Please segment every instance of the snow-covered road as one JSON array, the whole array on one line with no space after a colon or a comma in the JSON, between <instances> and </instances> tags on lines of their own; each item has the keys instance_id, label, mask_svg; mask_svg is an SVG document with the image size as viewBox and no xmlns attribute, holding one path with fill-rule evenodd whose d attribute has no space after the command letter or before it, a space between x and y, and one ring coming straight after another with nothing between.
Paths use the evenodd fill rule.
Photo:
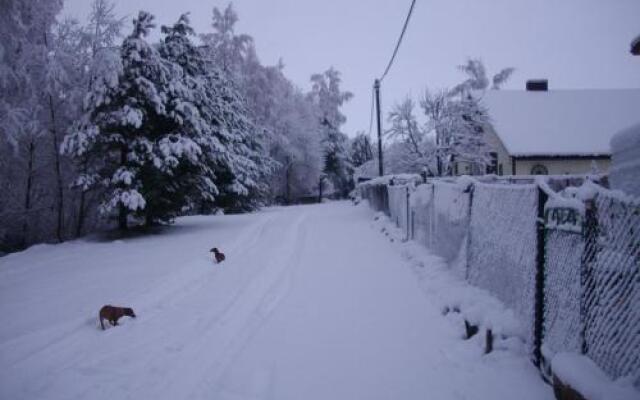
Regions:
<instances>
[{"instance_id":1,"label":"snow-covered road","mask_svg":"<svg viewBox=\"0 0 640 400\"><path fill-rule=\"evenodd\" d=\"M498 351L484 357L478 344L461 340L461 332L434 307L396 249L371 224L372 213L365 207L355 207L347 203L331 203L322 205L274 208L250 215L184 218L163 234L117 241L80 241L54 246L40 246L0 259L0 393L0 399L476 399L553 399L551 391L538 377L526 357ZM103 332L97 329L97 309L107 303L134 307L137 320L121 319L122 325ZM207 251L215 245L227 254L227 262L213 266Z\"/></svg>"}]
</instances>

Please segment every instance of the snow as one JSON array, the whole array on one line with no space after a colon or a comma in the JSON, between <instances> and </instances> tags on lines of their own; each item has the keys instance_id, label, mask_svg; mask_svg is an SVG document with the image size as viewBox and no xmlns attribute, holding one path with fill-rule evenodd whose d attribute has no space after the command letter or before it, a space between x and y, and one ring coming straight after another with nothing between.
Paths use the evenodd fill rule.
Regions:
<instances>
[{"instance_id":1,"label":"snow","mask_svg":"<svg viewBox=\"0 0 640 400\"><path fill-rule=\"evenodd\" d=\"M640 179L637 178L640 174L640 123L618 132L611 140L612 156L612 164L610 170L610 179L612 188L622 190L633 196L640 197Z\"/></svg>"},{"instance_id":2,"label":"snow","mask_svg":"<svg viewBox=\"0 0 640 400\"><path fill-rule=\"evenodd\" d=\"M394 184L401 185L413 182L415 183L420 182L423 180L421 176L417 174L397 174L393 175L386 175L374 178L370 180L360 183L359 186L382 185L389 185L393 179Z\"/></svg>"},{"instance_id":3,"label":"snow","mask_svg":"<svg viewBox=\"0 0 640 400\"><path fill-rule=\"evenodd\" d=\"M450 275L440 261L423 250L420 268L397 241L391 244L372 221L373 213L364 205L355 207L344 201L318 205L268 209L254 214L179 218L176 225L149 236L132 236L118 240L99 237L56 245L40 245L0 259L0 312L5 318L0 328L0 398L21 399L276 399L427 399L553 399L552 390L542 382L523 350L518 350L518 321L485 292L472 288ZM492 353L484 355L481 335L462 341L460 321L452 313L443 317L441 304L457 301L468 318L508 335ZM97 312L104 303L134 308L137 319L121 318L121 326L98 330ZM207 251L215 245L228 256L222 264L213 264Z\"/></svg>"},{"instance_id":4,"label":"snow","mask_svg":"<svg viewBox=\"0 0 640 400\"><path fill-rule=\"evenodd\" d=\"M586 155L611 154L609 143L614 134L631 125L640 122L640 89L630 89L608 90L551 90L547 92L515 91L500 90L486 92L483 100L488 109L494 129L511 155Z\"/></svg>"},{"instance_id":5,"label":"snow","mask_svg":"<svg viewBox=\"0 0 640 400\"><path fill-rule=\"evenodd\" d=\"M605 374L592 360L585 356L579 354L563 352L556 355L552 360L552 367L554 372L562 382L578 391L585 398L591 400L626 400L637 399L639 395L637 391L631 386L629 382L619 381L612 381Z\"/></svg>"}]
</instances>

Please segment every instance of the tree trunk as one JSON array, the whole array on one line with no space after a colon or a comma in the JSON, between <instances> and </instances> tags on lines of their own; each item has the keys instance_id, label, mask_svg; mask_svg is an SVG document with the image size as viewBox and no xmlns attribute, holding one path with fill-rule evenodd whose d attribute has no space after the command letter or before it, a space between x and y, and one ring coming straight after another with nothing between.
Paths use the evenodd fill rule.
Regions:
<instances>
[{"instance_id":1,"label":"tree trunk","mask_svg":"<svg viewBox=\"0 0 640 400\"><path fill-rule=\"evenodd\" d=\"M85 217L86 190L82 187L80 193L80 198L78 214L78 218L76 228L75 237L79 237L82 235ZM88 160L85 158L82 163L82 174L86 174L87 170L87 166Z\"/></svg>"},{"instance_id":2,"label":"tree trunk","mask_svg":"<svg viewBox=\"0 0 640 400\"><path fill-rule=\"evenodd\" d=\"M55 110L52 96L49 95L50 120L51 126L50 130L52 135L54 151L55 169L57 189L57 216L56 237L59 242L63 242L62 230L63 232L64 208L63 185L62 181L59 149L57 133L55 122Z\"/></svg>"},{"instance_id":3,"label":"tree trunk","mask_svg":"<svg viewBox=\"0 0 640 400\"><path fill-rule=\"evenodd\" d=\"M80 237L82 234L85 216L85 202L86 192L85 190L81 190L80 195L80 199L78 215L78 219L76 229L76 237Z\"/></svg>"},{"instance_id":4,"label":"tree trunk","mask_svg":"<svg viewBox=\"0 0 640 400\"><path fill-rule=\"evenodd\" d=\"M150 214L146 214L145 217L145 227L148 228L152 227L154 225L154 221L152 216Z\"/></svg>"},{"instance_id":5,"label":"tree trunk","mask_svg":"<svg viewBox=\"0 0 640 400\"><path fill-rule=\"evenodd\" d=\"M54 150L55 169L57 188L57 217L56 236L59 242L62 242L63 219L64 219L63 213L64 209L63 188L62 183L60 163L60 158L56 126L55 111L53 98L49 92L48 94L50 116L50 130L52 134ZM49 48L47 35L45 32L44 37L44 41L45 47Z\"/></svg>"},{"instance_id":6,"label":"tree trunk","mask_svg":"<svg viewBox=\"0 0 640 400\"><path fill-rule=\"evenodd\" d=\"M31 207L31 195L33 180L33 168L35 149L35 145L33 139L34 138L30 138L28 149L28 164L27 179L25 201L25 207L23 227L23 233L22 242L24 248L27 245L28 241L27 241L30 211Z\"/></svg>"},{"instance_id":7,"label":"tree trunk","mask_svg":"<svg viewBox=\"0 0 640 400\"><path fill-rule=\"evenodd\" d=\"M287 205L291 204L290 193L290 169L291 165L289 164L288 163L286 170L286 203Z\"/></svg>"},{"instance_id":8,"label":"tree trunk","mask_svg":"<svg viewBox=\"0 0 640 400\"><path fill-rule=\"evenodd\" d=\"M124 204L120 203L119 205L118 226L121 231L127 231L128 227L127 223L128 211ZM127 150L126 145L122 145L121 150L121 157L120 166L124 166L126 162Z\"/></svg>"},{"instance_id":9,"label":"tree trunk","mask_svg":"<svg viewBox=\"0 0 640 400\"><path fill-rule=\"evenodd\" d=\"M126 208L124 204L120 204L119 207L118 224L119 230L123 231L127 231L128 230L127 219L128 214Z\"/></svg>"}]
</instances>

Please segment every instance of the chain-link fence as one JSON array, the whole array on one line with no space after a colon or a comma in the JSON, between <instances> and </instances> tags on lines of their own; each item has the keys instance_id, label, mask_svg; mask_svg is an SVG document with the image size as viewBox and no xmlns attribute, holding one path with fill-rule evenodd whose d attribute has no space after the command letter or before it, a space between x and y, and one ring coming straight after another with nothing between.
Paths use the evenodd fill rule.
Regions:
<instances>
[{"instance_id":1,"label":"chain-link fence","mask_svg":"<svg viewBox=\"0 0 640 400\"><path fill-rule=\"evenodd\" d=\"M398 227L403 229L404 233L408 231L410 215L408 214L409 210L409 185L391 185L387 187L388 191L389 216L392 221L395 222Z\"/></svg>"},{"instance_id":2,"label":"chain-link fence","mask_svg":"<svg viewBox=\"0 0 640 400\"><path fill-rule=\"evenodd\" d=\"M505 184L488 184L478 183L474 185L471 213L468 267L468 281L472 284L490 291L507 306L515 311L524 324L527 335L526 342L533 354L534 349L535 297L537 267L536 262L537 241L538 189L534 184L517 185Z\"/></svg>"},{"instance_id":3,"label":"chain-link fence","mask_svg":"<svg viewBox=\"0 0 640 400\"><path fill-rule=\"evenodd\" d=\"M635 386L640 388L640 202L592 185L592 192L574 208L566 204L547 208L546 217L547 222L545 280L546 305L543 337L544 355L547 360L560 351L572 351L586 354L609 375L615 379L630 375L635 381Z\"/></svg>"},{"instance_id":4,"label":"chain-link fence","mask_svg":"<svg viewBox=\"0 0 640 400\"><path fill-rule=\"evenodd\" d=\"M490 183L471 180L431 180L425 184L367 185L360 188L360 193L375 210L383 211L412 239L424 245L447 261L454 273L474 285L486 289L514 311L521 320L527 332L526 342L533 359L545 373L549 373L550 361L558 352L573 352L585 354L612 378L629 377L640 390L640 201L617 194L581 177L556 177L545 181L512 177L504 179L489 178Z\"/></svg>"}]
</instances>

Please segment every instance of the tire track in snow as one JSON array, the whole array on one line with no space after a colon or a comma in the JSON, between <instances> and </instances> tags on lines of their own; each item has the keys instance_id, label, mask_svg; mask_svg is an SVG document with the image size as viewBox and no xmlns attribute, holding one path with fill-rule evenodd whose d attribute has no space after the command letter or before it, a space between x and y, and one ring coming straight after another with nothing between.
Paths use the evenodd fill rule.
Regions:
<instances>
[{"instance_id":1,"label":"tire track in snow","mask_svg":"<svg viewBox=\"0 0 640 400\"><path fill-rule=\"evenodd\" d=\"M215 279L217 270L211 270L217 265L212 263L211 256L201 260L197 259L189 263L188 267L203 267L193 276L185 274L184 278L173 276L166 279L162 286L156 286L146 293L136 297L136 306L142 311L156 308L157 311L144 313L146 321L159 317L176 308L176 304L189 297L192 292L199 290L209 284L211 280ZM276 219L278 215L271 215L263 218L260 222L253 225L234 240L232 246L225 245L224 250L229 259L233 259L243 247L253 247L261 238L269 226ZM174 305L165 307L166 303Z\"/></svg>"},{"instance_id":2,"label":"tire track in snow","mask_svg":"<svg viewBox=\"0 0 640 400\"><path fill-rule=\"evenodd\" d=\"M45 328L2 344L0 351L7 346L15 346L32 336L51 336L43 345L20 354L20 357L9 361L9 369L12 375L26 377L34 373L29 369L29 364L39 359L39 370L50 370L51 376L38 382L34 379L25 379L33 381L30 385L30 392L37 393L41 390L46 390L49 381L55 381L54 376L79 366L78 371L87 370L101 370L100 364L112 358L113 354L102 354L95 351L95 345L97 340L113 340L128 333L124 330L108 330L104 332L97 330L98 323L93 324L96 328L87 333L88 316ZM196 260L186 265L180 266L177 272L164 279L160 286L155 285L144 292L131 297L136 298L141 296L142 300L132 302L142 318L124 329L142 330L173 311L193 293L203 289L216 278L217 269L212 271L210 259ZM242 248L255 246L261 239L269 227L279 215L275 214L267 214L257 222L252 224L239 235L234 237L232 242L224 245L225 252L232 259L236 256L240 256ZM136 339L118 347L120 353L126 353L134 350L140 344ZM196 274L184 272L184 278L180 277L180 270L202 267ZM86 360L86 354L95 354L95 360ZM75 348L79 351L69 353L68 348ZM108 374L113 372L104 369L100 371ZM97 321L97 315L91 319Z\"/></svg>"},{"instance_id":3,"label":"tire track in snow","mask_svg":"<svg viewBox=\"0 0 640 400\"><path fill-rule=\"evenodd\" d=\"M156 394L158 397L173 398L210 398L215 394L218 383L225 371L253 334L273 311L279 302L288 293L290 272L299 259L300 251L305 239L304 225L307 216L303 214L298 216L293 224L279 244L269 255L274 256L261 271L236 297L220 316L215 316L206 324L200 327L206 332L188 347L181 358L185 368L193 369L195 373L182 376L180 381L170 379ZM191 393L186 397L184 389L193 388Z\"/></svg>"}]
</instances>

